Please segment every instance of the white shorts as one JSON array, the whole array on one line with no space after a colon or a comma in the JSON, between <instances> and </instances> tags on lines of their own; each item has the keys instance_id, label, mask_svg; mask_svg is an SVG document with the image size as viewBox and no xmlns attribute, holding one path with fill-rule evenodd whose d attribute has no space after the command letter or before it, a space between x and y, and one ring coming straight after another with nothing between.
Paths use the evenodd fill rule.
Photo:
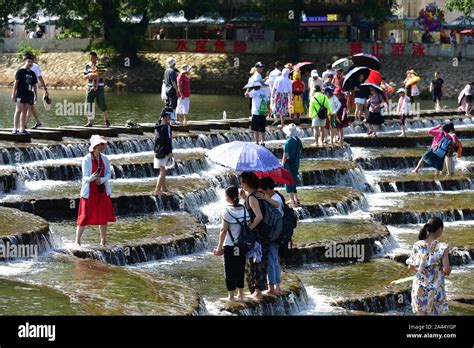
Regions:
<instances>
[{"instance_id":1,"label":"white shorts","mask_svg":"<svg viewBox=\"0 0 474 348\"><path fill-rule=\"evenodd\" d=\"M362 98L355 98L355 104L365 104L367 100L368 99Z\"/></svg>"},{"instance_id":2,"label":"white shorts","mask_svg":"<svg viewBox=\"0 0 474 348\"><path fill-rule=\"evenodd\" d=\"M326 119L320 119L317 115L316 117L312 119L312 127L325 127L326 125Z\"/></svg>"},{"instance_id":3,"label":"white shorts","mask_svg":"<svg viewBox=\"0 0 474 348\"><path fill-rule=\"evenodd\" d=\"M190 102L190 97L182 99L183 98L178 98L176 113L176 114L183 115L187 115L189 114Z\"/></svg>"},{"instance_id":4,"label":"white shorts","mask_svg":"<svg viewBox=\"0 0 474 348\"><path fill-rule=\"evenodd\" d=\"M155 156L154 159L153 165L154 169L160 169L160 166L166 167L168 163L169 158L170 156L168 155L161 159L157 159Z\"/></svg>"}]
</instances>

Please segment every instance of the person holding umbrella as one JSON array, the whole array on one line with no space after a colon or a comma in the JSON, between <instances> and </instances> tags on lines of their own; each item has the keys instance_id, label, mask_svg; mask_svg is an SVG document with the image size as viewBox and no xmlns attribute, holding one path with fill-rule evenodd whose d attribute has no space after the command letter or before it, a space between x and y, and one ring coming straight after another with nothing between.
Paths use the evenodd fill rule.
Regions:
<instances>
[{"instance_id":1,"label":"person holding umbrella","mask_svg":"<svg viewBox=\"0 0 474 348\"><path fill-rule=\"evenodd\" d=\"M300 164L301 154L303 149L303 145L301 140L298 136L299 130L296 125L293 123L283 128L283 132L287 135L287 139L284 146L284 152L282 160L282 166L286 169L291 173L294 180L293 184L286 184L286 190L290 197L290 200L286 203L296 206L300 204L300 201L297 192L297 187L298 175Z\"/></svg>"},{"instance_id":2,"label":"person holding umbrella","mask_svg":"<svg viewBox=\"0 0 474 348\"><path fill-rule=\"evenodd\" d=\"M368 135L370 136L377 137L377 132L380 126L384 123L384 119L382 115L381 111L384 106L385 100L380 90L379 90L374 86L370 86L370 91L369 98L367 103L369 112L369 115L367 121L369 129Z\"/></svg>"},{"instance_id":3,"label":"person holding umbrella","mask_svg":"<svg viewBox=\"0 0 474 348\"><path fill-rule=\"evenodd\" d=\"M357 84L354 88L355 106L355 121L358 122L362 122L363 120L363 115L365 114L365 110L364 109L367 102L367 96L362 93L360 88L360 84L362 84L365 80L365 76L362 74L359 75L359 80Z\"/></svg>"}]
</instances>

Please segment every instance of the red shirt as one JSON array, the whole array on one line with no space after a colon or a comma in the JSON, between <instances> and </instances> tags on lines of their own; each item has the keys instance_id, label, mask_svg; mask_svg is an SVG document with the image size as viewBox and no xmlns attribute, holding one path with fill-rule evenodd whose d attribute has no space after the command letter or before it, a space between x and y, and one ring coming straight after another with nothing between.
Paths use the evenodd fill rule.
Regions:
<instances>
[{"instance_id":1,"label":"red shirt","mask_svg":"<svg viewBox=\"0 0 474 348\"><path fill-rule=\"evenodd\" d=\"M181 91L181 97L186 98L190 97L191 90L190 89L190 78L185 75L186 74L180 73L178 76L177 80L177 84L179 88Z\"/></svg>"},{"instance_id":2,"label":"red shirt","mask_svg":"<svg viewBox=\"0 0 474 348\"><path fill-rule=\"evenodd\" d=\"M292 93L297 95L301 95L303 92L305 88L305 87L304 83L300 80L293 80L292 85Z\"/></svg>"}]
</instances>

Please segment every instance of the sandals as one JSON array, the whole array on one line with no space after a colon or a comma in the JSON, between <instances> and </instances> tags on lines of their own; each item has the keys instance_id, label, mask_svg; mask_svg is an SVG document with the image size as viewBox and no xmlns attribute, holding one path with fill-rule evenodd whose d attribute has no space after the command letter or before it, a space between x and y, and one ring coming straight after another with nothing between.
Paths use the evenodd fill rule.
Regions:
<instances>
[{"instance_id":1,"label":"sandals","mask_svg":"<svg viewBox=\"0 0 474 348\"><path fill-rule=\"evenodd\" d=\"M110 127L110 122L107 118L107 120L105 120L105 125L106 127Z\"/></svg>"},{"instance_id":2,"label":"sandals","mask_svg":"<svg viewBox=\"0 0 474 348\"><path fill-rule=\"evenodd\" d=\"M85 127L93 127L93 124L90 122L88 122L88 123L83 126Z\"/></svg>"}]
</instances>

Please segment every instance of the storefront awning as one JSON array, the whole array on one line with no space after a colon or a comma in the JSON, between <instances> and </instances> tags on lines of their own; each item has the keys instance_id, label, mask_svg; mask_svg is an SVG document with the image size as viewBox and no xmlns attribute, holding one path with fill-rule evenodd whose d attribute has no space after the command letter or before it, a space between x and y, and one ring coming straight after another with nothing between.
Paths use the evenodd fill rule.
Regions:
<instances>
[{"instance_id":1,"label":"storefront awning","mask_svg":"<svg viewBox=\"0 0 474 348\"><path fill-rule=\"evenodd\" d=\"M444 28L455 29L474 29L474 17L470 16L461 16L448 23L443 25Z\"/></svg>"},{"instance_id":2,"label":"storefront awning","mask_svg":"<svg viewBox=\"0 0 474 348\"><path fill-rule=\"evenodd\" d=\"M350 26L351 24L351 23L339 21L340 22L308 22L300 23L300 27L310 27L335 26Z\"/></svg>"}]
</instances>

